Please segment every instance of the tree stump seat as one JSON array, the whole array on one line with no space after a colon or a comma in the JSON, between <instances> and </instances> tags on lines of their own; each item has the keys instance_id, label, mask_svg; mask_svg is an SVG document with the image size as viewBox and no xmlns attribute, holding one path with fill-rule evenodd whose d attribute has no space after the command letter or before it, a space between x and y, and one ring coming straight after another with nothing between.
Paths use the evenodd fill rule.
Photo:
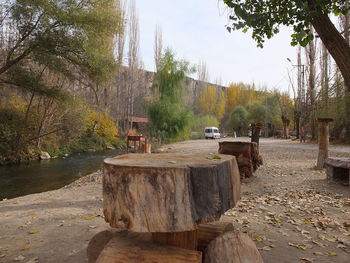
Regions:
<instances>
[{"instance_id":1,"label":"tree stump seat","mask_svg":"<svg viewBox=\"0 0 350 263\"><path fill-rule=\"evenodd\" d=\"M336 158L332 157L326 159L325 162L326 169L327 179L333 181L340 181L345 184L345 185L350 186L350 158Z\"/></svg>"},{"instance_id":2,"label":"tree stump seat","mask_svg":"<svg viewBox=\"0 0 350 263\"><path fill-rule=\"evenodd\" d=\"M259 166L263 164L262 158L259 154L259 147L257 143L253 142L231 141L224 141L219 143L219 154L226 154L235 156L237 161L240 173L240 177L243 178L247 177L251 177L256 170L257 170Z\"/></svg>"},{"instance_id":3,"label":"tree stump seat","mask_svg":"<svg viewBox=\"0 0 350 263\"><path fill-rule=\"evenodd\" d=\"M235 206L240 197L240 177L236 157L228 155L168 154L128 154L104 160L103 193L103 209L106 221L113 229L118 227L119 231L105 231L98 234L90 241L87 252L89 262L106 263L140 262L149 263L174 263L191 262L195 263L206 262L202 257L206 247L223 234L232 231L233 227L231 223L217 221L224 212ZM228 248L225 253L229 256L232 249Z\"/></svg>"}]
</instances>

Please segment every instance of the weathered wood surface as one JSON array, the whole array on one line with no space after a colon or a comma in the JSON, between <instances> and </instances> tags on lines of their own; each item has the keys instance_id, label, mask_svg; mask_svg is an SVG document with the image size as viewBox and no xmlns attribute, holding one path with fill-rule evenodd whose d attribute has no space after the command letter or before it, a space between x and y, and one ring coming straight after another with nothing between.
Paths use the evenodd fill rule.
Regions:
<instances>
[{"instance_id":1,"label":"weathered wood surface","mask_svg":"<svg viewBox=\"0 0 350 263\"><path fill-rule=\"evenodd\" d=\"M215 221L215 222L200 224L198 226L198 230L194 231L185 232L185 237L181 236L184 232L166 233L134 233L127 230L122 231L114 229L111 229L100 232L93 237L90 241L87 248L88 263L95 263L98 257L103 249L113 237L122 238L136 238L140 241L166 244L182 248L193 250L204 251L210 242L223 233L234 230L234 225L230 222ZM187 240L190 242L183 245L183 240ZM196 240L192 240L195 236ZM196 244L196 247L191 244Z\"/></svg>"},{"instance_id":2,"label":"weathered wood surface","mask_svg":"<svg viewBox=\"0 0 350 263\"><path fill-rule=\"evenodd\" d=\"M246 235L237 231L230 231L218 237L209 244L205 252L203 262L206 263L263 263L262 258L254 242Z\"/></svg>"},{"instance_id":3,"label":"weathered wood surface","mask_svg":"<svg viewBox=\"0 0 350 263\"><path fill-rule=\"evenodd\" d=\"M95 263L98 257L101 253L104 248L109 242L112 238L116 237L120 239L121 238L135 238L139 240L140 241L148 242L152 242L152 234L150 233L134 233L126 230L122 231L114 229L109 229L111 230L106 230L98 233L91 239L88 245L87 250L88 263Z\"/></svg>"},{"instance_id":4,"label":"weathered wood surface","mask_svg":"<svg viewBox=\"0 0 350 263\"><path fill-rule=\"evenodd\" d=\"M259 153L259 149L258 145L254 142L247 142L227 141L219 142L219 154L227 154L232 155L236 157L241 177L241 178L248 177L252 176L253 174L262 163L262 158Z\"/></svg>"},{"instance_id":5,"label":"weathered wood surface","mask_svg":"<svg viewBox=\"0 0 350 263\"><path fill-rule=\"evenodd\" d=\"M184 249L171 246L161 245L150 242L141 241L136 238L122 237L117 236L112 238L104 248L97 259L96 263L202 263L202 253L198 251Z\"/></svg>"},{"instance_id":6,"label":"weathered wood surface","mask_svg":"<svg viewBox=\"0 0 350 263\"><path fill-rule=\"evenodd\" d=\"M113 227L128 229L135 232L179 232L195 230L198 224L218 220L225 211L235 206L240 197L240 181L238 168L236 160L233 156L219 155L220 160L206 155L180 154L161 153L148 155L140 154L128 154L105 160L104 165L103 188L103 208L106 221Z\"/></svg>"},{"instance_id":7,"label":"weathered wood surface","mask_svg":"<svg viewBox=\"0 0 350 263\"><path fill-rule=\"evenodd\" d=\"M316 168L319 169L323 169L325 165L325 161L328 157L329 137L329 124L332 120L333 119L323 118L319 118L318 121L318 146L319 148L317 161Z\"/></svg>"},{"instance_id":8,"label":"weathered wood surface","mask_svg":"<svg viewBox=\"0 0 350 263\"><path fill-rule=\"evenodd\" d=\"M193 250L197 250L197 242L198 238L197 237L198 233L197 229L192 231L179 232L157 233L152 233L153 238L153 242L162 244L166 244L172 246Z\"/></svg>"},{"instance_id":9,"label":"weathered wood surface","mask_svg":"<svg viewBox=\"0 0 350 263\"><path fill-rule=\"evenodd\" d=\"M338 158L330 157L332 158L328 158L325 160L325 164L331 166L339 168L350 169L350 158Z\"/></svg>"},{"instance_id":10,"label":"weathered wood surface","mask_svg":"<svg viewBox=\"0 0 350 263\"><path fill-rule=\"evenodd\" d=\"M198 235L197 240L198 245L197 246L197 250L202 251L204 251L211 241L226 232L235 230L234 229L233 223L229 222L215 221L215 222L200 224L197 231Z\"/></svg>"}]
</instances>

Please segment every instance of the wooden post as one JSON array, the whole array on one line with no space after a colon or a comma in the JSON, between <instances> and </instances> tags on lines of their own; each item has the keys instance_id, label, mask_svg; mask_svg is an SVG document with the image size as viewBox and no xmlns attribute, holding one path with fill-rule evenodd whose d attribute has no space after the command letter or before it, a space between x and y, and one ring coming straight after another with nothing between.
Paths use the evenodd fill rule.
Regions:
<instances>
[{"instance_id":1,"label":"wooden post","mask_svg":"<svg viewBox=\"0 0 350 263\"><path fill-rule=\"evenodd\" d=\"M255 142L259 145L260 132L263 126L262 124L258 123L253 123L251 124L252 132L251 142Z\"/></svg>"},{"instance_id":2,"label":"wooden post","mask_svg":"<svg viewBox=\"0 0 350 263\"><path fill-rule=\"evenodd\" d=\"M319 149L317 162L316 169L323 169L325 160L328 158L329 135L329 122L333 122L333 119L329 118L318 118L318 143Z\"/></svg>"}]
</instances>

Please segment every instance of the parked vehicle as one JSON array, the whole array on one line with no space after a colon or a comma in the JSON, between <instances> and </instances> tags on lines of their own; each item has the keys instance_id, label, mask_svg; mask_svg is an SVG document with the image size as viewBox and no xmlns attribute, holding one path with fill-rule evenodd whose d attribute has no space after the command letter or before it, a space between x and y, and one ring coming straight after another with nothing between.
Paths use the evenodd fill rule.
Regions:
<instances>
[{"instance_id":1,"label":"parked vehicle","mask_svg":"<svg viewBox=\"0 0 350 263\"><path fill-rule=\"evenodd\" d=\"M205 130L205 138L207 139L211 138L212 139L220 139L221 135L220 136L219 129L216 127L206 127Z\"/></svg>"}]
</instances>

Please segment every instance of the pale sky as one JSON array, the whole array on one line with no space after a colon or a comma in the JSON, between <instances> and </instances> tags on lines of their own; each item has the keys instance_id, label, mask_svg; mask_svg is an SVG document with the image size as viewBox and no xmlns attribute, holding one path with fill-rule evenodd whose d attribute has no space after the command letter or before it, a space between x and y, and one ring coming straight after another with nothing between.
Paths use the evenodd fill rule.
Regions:
<instances>
[{"instance_id":1,"label":"pale sky","mask_svg":"<svg viewBox=\"0 0 350 263\"><path fill-rule=\"evenodd\" d=\"M255 83L257 85L265 85L270 89L288 90L288 82L287 68L292 69L291 64L286 60L289 58L296 63L296 48L290 46L290 39L291 30L285 28L277 35L273 39L267 40L263 49L257 48L256 44L251 38L249 32L245 34L240 31L229 33L225 27L227 23L227 15L223 4L218 5L218 0L136 0L136 7L139 15L140 33L140 52L146 69L154 72L154 33L157 24L161 27L163 35L163 46L168 47L175 51L177 57L185 59L194 65L201 61L206 62L211 82L215 82L216 79L221 78L223 86L233 82Z\"/></svg>"}]
</instances>

